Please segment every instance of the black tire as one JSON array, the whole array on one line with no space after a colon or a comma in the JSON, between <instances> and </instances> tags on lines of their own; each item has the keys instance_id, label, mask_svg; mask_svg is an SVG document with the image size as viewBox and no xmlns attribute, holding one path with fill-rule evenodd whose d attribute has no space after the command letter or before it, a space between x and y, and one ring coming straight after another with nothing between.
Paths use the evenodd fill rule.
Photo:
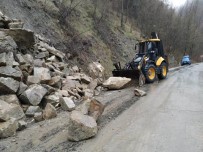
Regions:
<instances>
[{"instance_id":1,"label":"black tire","mask_svg":"<svg viewBox=\"0 0 203 152\"><path fill-rule=\"evenodd\" d=\"M146 65L145 70L145 74L146 82L149 83L153 83L155 81L156 77L156 68L154 64L148 64L150 65ZM152 71L154 72L151 72Z\"/></svg>"},{"instance_id":2,"label":"black tire","mask_svg":"<svg viewBox=\"0 0 203 152\"><path fill-rule=\"evenodd\" d=\"M160 66L160 74L157 75L160 80L165 79L167 77L168 71L168 67L166 63L164 61Z\"/></svg>"}]
</instances>

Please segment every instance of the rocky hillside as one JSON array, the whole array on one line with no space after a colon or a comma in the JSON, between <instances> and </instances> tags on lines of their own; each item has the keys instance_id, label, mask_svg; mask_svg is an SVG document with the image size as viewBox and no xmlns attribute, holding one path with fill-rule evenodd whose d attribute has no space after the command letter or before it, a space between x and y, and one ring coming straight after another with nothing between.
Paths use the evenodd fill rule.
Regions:
<instances>
[{"instance_id":1,"label":"rocky hillside","mask_svg":"<svg viewBox=\"0 0 203 152\"><path fill-rule=\"evenodd\" d=\"M111 16L111 19L103 18L98 15L93 17L94 9L92 0L82 1L74 0L71 4L70 0L61 1L49 0L38 0L34 1L26 0L2 0L0 4L0 8L4 14L12 18L16 18L21 20L25 23L24 27L33 31L49 40L47 43L64 52L66 56L66 60L70 60L69 62L77 65L87 71L87 64L93 61L100 60L102 65L106 68L106 73L108 76L113 68L113 62L121 61L123 63L133 58L134 54L134 46L137 39L139 39L139 33L133 30L131 31L130 25L126 24L126 30L124 31L120 29L120 19L114 12L110 12ZM101 12L96 12L99 14Z\"/></svg>"}]
</instances>

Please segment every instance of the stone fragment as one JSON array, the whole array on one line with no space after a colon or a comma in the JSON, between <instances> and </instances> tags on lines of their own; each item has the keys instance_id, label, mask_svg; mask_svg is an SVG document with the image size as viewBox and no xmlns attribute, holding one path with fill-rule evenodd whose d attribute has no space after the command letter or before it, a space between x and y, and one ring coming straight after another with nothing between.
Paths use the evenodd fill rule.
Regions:
<instances>
[{"instance_id":1,"label":"stone fragment","mask_svg":"<svg viewBox=\"0 0 203 152\"><path fill-rule=\"evenodd\" d=\"M97 79L95 78L99 78L102 77L100 78L104 77L104 70L105 70L103 66L98 62L92 62L94 63L90 63L88 66L89 73L92 78Z\"/></svg>"},{"instance_id":2,"label":"stone fragment","mask_svg":"<svg viewBox=\"0 0 203 152\"><path fill-rule=\"evenodd\" d=\"M6 102L2 100L0 100L0 113L3 115L7 115L9 119L10 118L16 118L14 119L18 120L24 117L25 115L22 109L19 105L13 104L9 104Z\"/></svg>"},{"instance_id":3,"label":"stone fragment","mask_svg":"<svg viewBox=\"0 0 203 152\"><path fill-rule=\"evenodd\" d=\"M48 102L43 112L43 118L46 119L51 119L57 116L57 112L54 106L53 106L49 103Z\"/></svg>"},{"instance_id":4,"label":"stone fragment","mask_svg":"<svg viewBox=\"0 0 203 152\"><path fill-rule=\"evenodd\" d=\"M46 89L40 85L36 84L32 84L34 85L30 85L27 90L26 90L20 95L20 99L23 103L28 104L35 106L36 106L41 102L42 98L46 95L47 91L47 89Z\"/></svg>"},{"instance_id":5,"label":"stone fragment","mask_svg":"<svg viewBox=\"0 0 203 152\"><path fill-rule=\"evenodd\" d=\"M45 120L43 118L43 113L41 112L37 112L39 113L35 113L34 115L34 119L37 123L38 122Z\"/></svg>"},{"instance_id":6,"label":"stone fragment","mask_svg":"<svg viewBox=\"0 0 203 152\"><path fill-rule=\"evenodd\" d=\"M18 129L18 125L17 121L13 118L12 117L9 121L3 122L0 123L0 138L3 138L10 137L16 134L16 130Z\"/></svg>"},{"instance_id":7,"label":"stone fragment","mask_svg":"<svg viewBox=\"0 0 203 152\"><path fill-rule=\"evenodd\" d=\"M27 110L25 114L26 114L26 116L30 117L34 117L35 113L42 112L42 109L38 106L29 106L29 108Z\"/></svg>"},{"instance_id":8,"label":"stone fragment","mask_svg":"<svg viewBox=\"0 0 203 152\"><path fill-rule=\"evenodd\" d=\"M19 121L18 122L18 131L21 131L27 128L27 123L25 121L21 120Z\"/></svg>"},{"instance_id":9,"label":"stone fragment","mask_svg":"<svg viewBox=\"0 0 203 152\"><path fill-rule=\"evenodd\" d=\"M75 109L75 105L72 99L71 99L67 97L62 97L60 100L60 104L63 110L66 111L71 111Z\"/></svg>"},{"instance_id":10,"label":"stone fragment","mask_svg":"<svg viewBox=\"0 0 203 152\"><path fill-rule=\"evenodd\" d=\"M42 83L45 83L50 81L51 79L51 77L50 72L48 68L38 67L34 67L34 76L39 77Z\"/></svg>"},{"instance_id":11,"label":"stone fragment","mask_svg":"<svg viewBox=\"0 0 203 152\"><path fill-rule=\"evenodd\" d=\"M14 79L18 81L21 81L22 75L22 74L21 70L17 68L13 68L10 66L3 66L1 67L0 68L0 77L7 77L5 78L9 77Z\"/></svg>"},{"instance_id":12,"label":"stone fragment","mask_svg":"<svg viewBox=\"0 0 203 152\"><path fill-rule=\"evenodd\" d=\"M6 66L6 53L1 53L0 56L0 66Z\"/></svg>"},{"instance_id":13,"label":"stone fragment","mask_svg":"<svg viewBox=\"0 0 203 152\"><path fill-rule=\"evenodd\" d=\"M21 54L16 54L17 60L20 65L27 63L26 62Z\"/></svg>"},{"instance_id":14,"label":"stone fragment","mask_svg":"<svg viewBox=\"0 0 203 152\"><path fill-rule=\"evenodd\" d=\"M17 98L16 94L11 94L9 95L2 95L0 96L0 100L2 100L10 104L12 103L13 104L20 105L20 103L18 97Z\"/></svg>"},{"instance_id":15,"label":"stone fragment","mask_svg":"<svg viewBox=\"0 0 203 152\"><path fill-rule=\"evenodd\" d=\"M147 95L147 93L139 89L136 89L134 90L135 96L142 97L146 95Z\"/></svg>"},{"instance_id":16,"label":"stone fragment","mask_svg":"<svg viewBox=\"0 0 203 152\"><path fill-rule=\"evenodd\" d=\"M28 76L27 79L27 85L38 84L39 84L41 80L40 79L39 77L35 76Z\"/></svg>"},{"instance_id":17,"label":"stone fragment","mask_svg":"<svg viewBox=\"0 0 203 152\"><path fill-rule=\"evenodd\" d=\"M17 91L19 87L20 83L17 81L11 78L8 78L0 77L0 92L1 96L3 94L15 94Z\"/></svg>"}]
</instances>

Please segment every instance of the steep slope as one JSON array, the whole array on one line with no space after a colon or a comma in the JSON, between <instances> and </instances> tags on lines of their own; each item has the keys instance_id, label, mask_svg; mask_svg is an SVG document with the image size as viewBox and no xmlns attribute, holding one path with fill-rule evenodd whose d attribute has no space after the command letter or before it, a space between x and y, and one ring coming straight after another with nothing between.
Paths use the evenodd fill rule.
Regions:
<instances>
[{"instance_id":1,"label":"steep slope","mask_svg":"<svg viewBox=\"0 0 203 152\"><path fill-rule=\"evenodd\" d=\"M42 36L50 40L50 44L61 50L69 56L68 53L72 54L70 58L72 63L77 64L86 71L86 64L92 61L100 60L106 69L106 74L110 75L111 71L113 68L113 62L117 62L120 61L124 63L132 59L135 53L134 48L137 39L139 39L140 34L136 31L129 32L130 30L130 25L126 24L126 30L124 31L120 29L120 19L114 12L110 12L109 17L107 18L99 18L99 16L96 18L93 17L94 10L94 6L91 0L83 1L75 0L71 5L70 0L66 0L64 4L60 1L48 0L38 0L34 1L30 0L1 0L0 5L0 10L8 16L12 18L16 18L20 19L25 22L25 28L30 29Z\"/></svg>"}]
</instances>

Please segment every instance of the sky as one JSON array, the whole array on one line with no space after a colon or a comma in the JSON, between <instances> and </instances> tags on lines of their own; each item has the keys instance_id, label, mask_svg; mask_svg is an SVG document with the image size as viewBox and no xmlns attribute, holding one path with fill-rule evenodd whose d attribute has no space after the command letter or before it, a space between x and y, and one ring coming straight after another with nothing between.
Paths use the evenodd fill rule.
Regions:
<instances>
[{"instance_id":1,"label":"sky","mask_svg":"<svg viewBox=\"0 0 203 152\"><path fill-rule=\"evenodd\" d=\"M168 2L172 4L174 7L178 7L182 5L187 1L185 0L168 0Z\"/></svg>"}]
</instances>

